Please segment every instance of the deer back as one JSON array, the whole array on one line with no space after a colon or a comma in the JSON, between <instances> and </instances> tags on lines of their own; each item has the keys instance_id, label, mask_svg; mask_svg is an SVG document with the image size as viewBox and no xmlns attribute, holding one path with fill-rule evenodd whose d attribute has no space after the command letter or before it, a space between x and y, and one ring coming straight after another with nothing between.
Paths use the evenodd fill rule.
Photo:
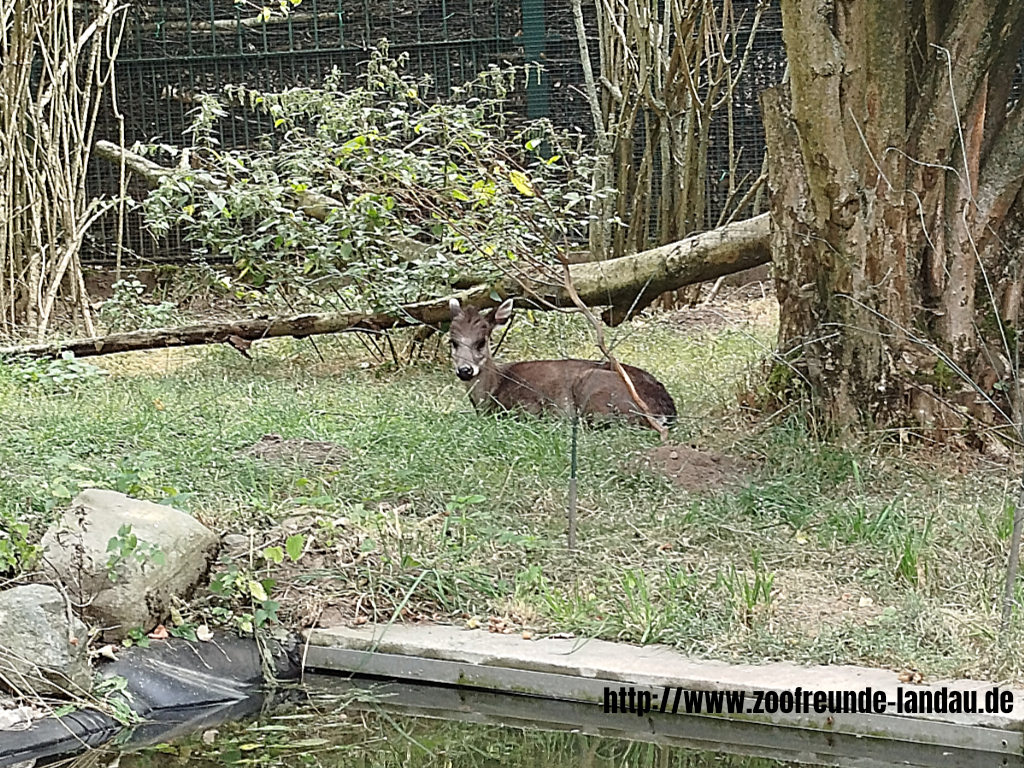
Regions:
<instances>
[{"instance_id":1,"label":"deer back","mask_svg":"<svg viewBox=\"0 0 1024 768\"><path fill-rule=\"evenodd\" d=\"M497 385L491 395L493 402L508 410L519 408L531 413L556 412L568 415L577 414L585 417L604 416L626 416L631 422L650 426L637 407L621 377L605 362L567 359L520 362L500 367ZM623 365L637 392L654 415L669 421L676 416L675 404L664 386L645 370L627 365Z\"/></svg>"},{"instance_id":2,"label":"deer back","mask_svg":"<svg viewBox=\"0 0 1024 768\"><path fill-rule=\"evenodd\" d=\"M579 380L593 369L594 363L590 361L567 359L563 360L543 360L519 362L500 367L497 385L491 395L497 404L508 410L519 408L531 413L558 412L568 415L578 412L578 404L575 398L575 393L579 385Z\"/></svg>"},{"instance_id":3,"label":"deer back","mask_svg":"<svg viewBox=\"0 0 1024 768\"><path fill-rule=\"evenodd\" d=\"M650 423L637 405L621 376L609 363L603 363L578 380L574 394L578 412L588 417L623 417L632 423L648 427ZM674 423L677 413L673 399L662 384L650 373L642 369L623 364L622 367L629 377L635 391L654 417L666 427Z\"/></svg>"}]
</instances>

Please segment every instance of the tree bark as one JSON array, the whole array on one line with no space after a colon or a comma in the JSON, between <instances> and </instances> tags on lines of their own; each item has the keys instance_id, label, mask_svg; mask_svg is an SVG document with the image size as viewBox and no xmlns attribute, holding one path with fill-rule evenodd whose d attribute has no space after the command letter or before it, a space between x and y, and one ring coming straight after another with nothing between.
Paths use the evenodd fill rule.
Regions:
<instances>
[{"instance_id":1,"label":"tree bark","mask_svg":"<svg viewBox=\"0 0 1024 768\"><path fill-rule=\"evenodd\" d=\"M1022 292L1017 259L1007 245L1005 222L1019 201L1024 173L1024 112L1019 104L1008 114L1009 72L993 70L1015 60L1024 38L1024 4L992 0L860 0L854 4L825 0L781 0L782 24L791 82L762 93L772 214L774 271L780 307L779 349L783 356L768 386L781 399L808 392L818 420L831 429L890 426L960 427L981 402L990 413L1010 413L1006 393L1014 391L1011 360L1017 357L1015 332Z\"/></svg>"},{"instance_id":2,"label":"tree bark","mask_svg":"<svg viewBox=\"0 0 1024 768\"><path fill-rule=\"evenodd\" d=\"M579 297L588 306L611 306L604 319L612 325L623 320L663 292L764 264L770 260L768 214L753 219L739 222L660 248L620 259L571 265L568 270ZM391 313L365 313L353 312L301 315L290 317L253 319L112 334L96 338L0 348L0 356L58 357L65 352L84 357L130 351L219 343L239 344L232 339L247 341L285 336L300 337L349 331L374 331L420 324L439 325L448 320L448 297L405 306ZM538 280L518 282L507 280L495 286L481 285L456 294L462 304L480 307L496 306L493 295L522 297L525 303L539 309L576 306L564 284Z\"/></svg>"},{"instance_id":3,"label":"tree bark","mask_svg":"<svg viewBox=\"0 0 1024 768\"><path fill-rule=\"evenodd\" d=\"M763 94L762 105L769 144L769 177L773 215L780 224L774 245L786 267L780 270L780 350L803 356L808 384L825 422L843 428L858 422L887 422L889 414L899 410L900 389L894 383L884 340L900 333L909 312L905 261L901 258L902 192L886 180L899 173L902 156L884 151L900 138L905 87L900 77L879 81L877 71L900 71L901 64L885 60L894 56L874 41L884 24L899 24L899 18L889 18L898 4L862 3L830 19L799 0L782 2L785 39L793 77L791 91L781 86ZM843 48L836 34L862 35L875 43Z\"/></svg>"},{"instance_id":4,"label":"tree bark","mask_svg":"<svg viewBox=\"0 0 1024 768\"><path fill-rule=\"evenodd\" d=\"M1022 287L1016 262L1003 237L1005 219L1019 200L1024 173L1024 114L1020 105L1006 113L1007 73L992 69L1014 60L1024 38L1024 4L996 0L916 0L910 4L885 0L780 0L791 81L761 94L768 150L775 274L780 304L780 362L769 386L783 400L799 392L809 393L819 422L839 431L856 426L958 426L979 401L1002 407L1012 382L1004 359L1016 359L1015 334L1004 327L1009 317L1018 318Z\"/></svg>"}]
</instances>

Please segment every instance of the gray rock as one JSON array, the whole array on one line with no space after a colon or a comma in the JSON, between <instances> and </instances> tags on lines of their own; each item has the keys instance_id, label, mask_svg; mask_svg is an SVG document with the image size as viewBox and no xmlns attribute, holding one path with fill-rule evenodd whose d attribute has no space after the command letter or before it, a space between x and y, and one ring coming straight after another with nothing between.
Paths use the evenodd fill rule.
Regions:
<instances>
[{"instance_id":1,"label":"gray rock","mask_svg":"<svg viewBox=\"0 0 1024 768\"><path fill-rule=\"evenodd\" d=\"M79 494L59 521L47 531L42 540L44 567L56 578L65 583L87 619L99 624L107 641L121 640L133 627L149 631L168 617L172 597L186 598L208 570L219 546L219 537L187 514L170 507L133 499L115 491L88 489ZM122 538L119 531L127 524L138 541L136 548L119 557L107 548L112 539Z\"/></svg>"},{"instance_id":2,"label":"gray rock","mask_svg":"<svg viewBox=\"0 0 1024 768\"><path fill-rule=\"evenodd\" d=\"M91 691L92 678L89 666L87 645L88 637L87 627L76 617L72 617L70 625L68 607L61 593L52 586L31 583L0 592L0 683L12 691L50 695L66 692L78 695Z\"/></svg>"},{"instance_id":3,"label":"gray rock","mask_svg":"<svg viewBox=\"0 0 1024 768\"><path fill-rule=\"evenodd\" d=\"M243 534L233 534L226 534L223 538L222 556L229 560L236 560L246 558L250 549L250 537Z\"/></svg>"}]
</instances>

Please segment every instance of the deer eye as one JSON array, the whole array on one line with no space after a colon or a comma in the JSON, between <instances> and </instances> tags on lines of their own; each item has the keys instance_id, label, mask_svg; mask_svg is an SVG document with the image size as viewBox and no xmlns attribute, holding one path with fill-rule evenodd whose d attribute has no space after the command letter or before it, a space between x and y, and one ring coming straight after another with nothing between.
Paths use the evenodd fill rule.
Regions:
<instances>
[{"instance_id":1,"label":"deer eye","mask_svg":"<svg viewBox=\"0 0 1024 768\"><path fill-rule=\"evenodd\" d=\"M485 348L486 342L482 340L476 343L476 349L481 350L481 351Z\"/></svg>"}]
</instances>

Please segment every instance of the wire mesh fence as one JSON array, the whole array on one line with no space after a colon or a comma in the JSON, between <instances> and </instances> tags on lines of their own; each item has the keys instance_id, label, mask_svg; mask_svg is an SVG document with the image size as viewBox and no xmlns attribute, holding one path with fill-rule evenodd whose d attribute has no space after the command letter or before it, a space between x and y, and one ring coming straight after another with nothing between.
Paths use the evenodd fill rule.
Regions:
<instances>
[{"instance_id":1,"label":"wire mesh fence","mask_svg":"<svg viewBox=\"0 0 1024 768\"><path fill-rule=\"evenodd\" d=\"M437 99L494 65L539 63L544 72L532 71L523 87L511 96L510 107L525 118L548 117L558 126L593 136L593 125L585 95L579 47L569 0L304 0L289 17L262 20L231 0L135 0L117 64L116 107L110 97L100 116L95 137L117 142L120 132L117 112L122 116L126 145L139 141L188 146L187 129L197 93L220 93L227 84L265 92L321 85L335 67L341 74L343 87L355 87L360 64L379 40L388 39L392 53L408 53L408 71L431 76ZM764 143L758 101L760 90L781 80L785 62L778 11L770 8L758 31L751 60L735 93L732 120L732 151L740 156L731 173L747 178L760 172ZM181 262L190 259L190 247L176 231L157 240L145 230L139 211L128 211L124 234L124 262ZM712 121L706 180L708 205L705 226L715 226L730 189L728 130L724 115ZM267 115L237 102L229 106L213 132L223 148L255 147L272 130ZM94 226L83 249L83 260L94 266L114 261L117 217L113 211ZM89 177L89 193L115 196L118 188L118 169L106 160L94 157ZM584 18L596 71L598 47L593 9L584 4ZM740 18L762 0L732 0ZM146 194L142 184L129 178L128 192L137 200ZM639 136L635 151L643 153L643 139Z\"/></svg>"}]
</instances>

